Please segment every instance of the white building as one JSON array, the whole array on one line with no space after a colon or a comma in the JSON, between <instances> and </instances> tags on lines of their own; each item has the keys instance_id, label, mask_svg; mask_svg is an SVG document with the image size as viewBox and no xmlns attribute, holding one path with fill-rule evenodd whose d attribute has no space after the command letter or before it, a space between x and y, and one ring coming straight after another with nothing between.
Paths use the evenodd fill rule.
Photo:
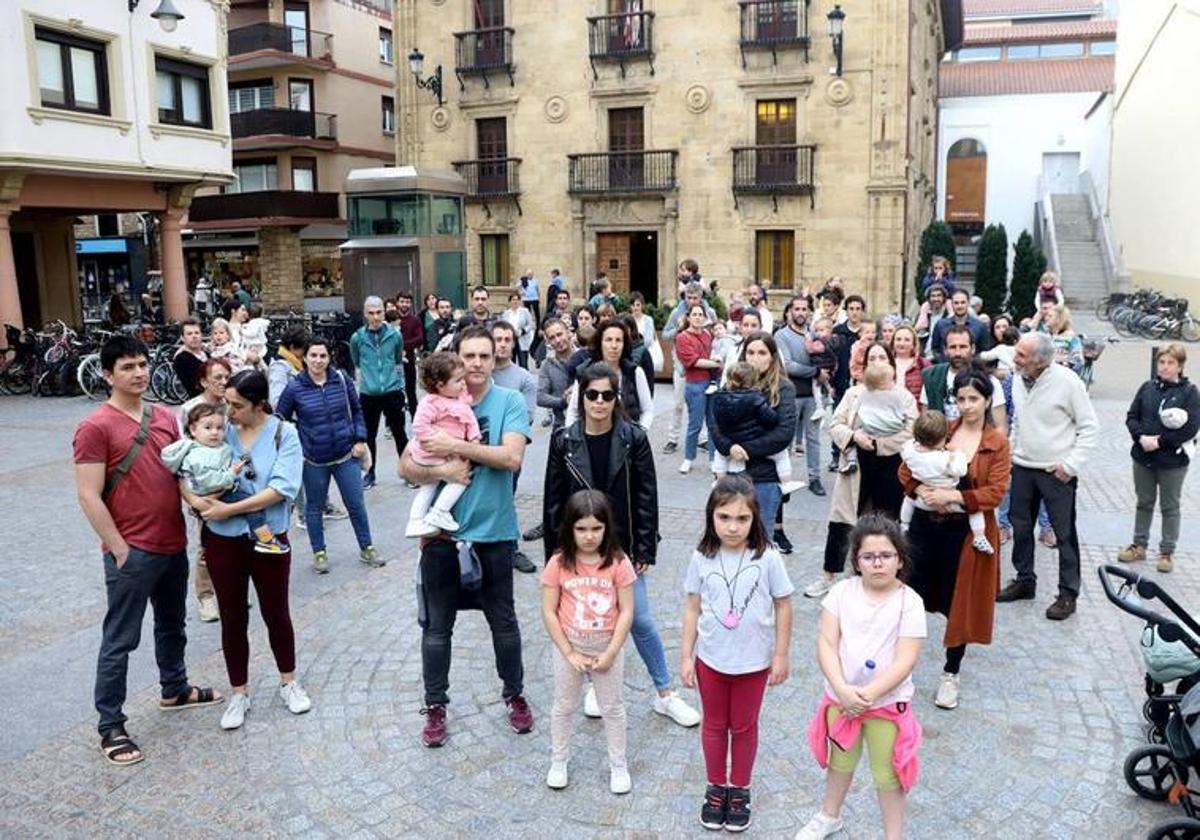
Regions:
<instances>
[{"instance_id":1,"label":"white building","mask_svg":"<svg viewBox=\"0 0 1200 840\"><path fill-rule=\"evenodd\" d=\"M80 321L73 223L80 214L140 211L157 216L163 274L163 301L168 317L181 318L188 312L179 225L196 187L226 183L232 179L225 65L227 0L173 0L183 19L156 18L160 0L144 0L131 11L125 0L81 3L77 0L13 0L0 4L0 73L7 94L0 105L0 323L37 324L56 318Z\"/></svg>"},{"instance_id":2,"label":"white building","mask_svg":"<svg viewBox=\"0 0 1200 840\"><path fill-rule=\"evenodd\" d=\"M960 242L960 273L973 274L975 240L987 224L1003 223L1013 244L1024 229L1040 240L1052 266L1060 271L1069 300L1090 300L1105 292L1112 270L1105 253L1103 211L1107 196L1116 20L1106 17L1103 4L1094 0L964 0L964 46L946 57L939 76L939 98L937 215L951 224Z\"/></svg>"}]
</instances>

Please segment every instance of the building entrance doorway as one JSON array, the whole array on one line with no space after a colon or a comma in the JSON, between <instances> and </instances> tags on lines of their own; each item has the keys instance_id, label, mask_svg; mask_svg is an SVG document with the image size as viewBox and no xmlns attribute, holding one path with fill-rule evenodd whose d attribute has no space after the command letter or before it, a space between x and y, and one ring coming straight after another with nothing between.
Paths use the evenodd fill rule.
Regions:
<instances>
[{"instance_id":1,"label":"building entrance doorway","mask_svg":"<svg viewBox=\"0 0 1200 840\"><path fill-rule=\"evenodd\" d=\"M626 297L633 291L640 292L649 304L658 302L658 240L656 231L630 231L632 232L597 233L596 246L597 259L595 271L606 273L614 292Z\"/></svg>"}]
</instances>

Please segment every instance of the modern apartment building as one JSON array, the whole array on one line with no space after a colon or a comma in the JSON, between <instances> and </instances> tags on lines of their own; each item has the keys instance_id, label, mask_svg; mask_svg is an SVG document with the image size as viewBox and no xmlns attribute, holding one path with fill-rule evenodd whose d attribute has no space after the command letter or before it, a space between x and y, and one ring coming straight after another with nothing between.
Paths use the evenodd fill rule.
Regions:
<instances>
[{"instance_id":1,"label":"modern apartment building","mask_svg":"<svg viewBox=\"0 0 1200 840\"><path fill-rule=\"evenodd\" d=\"M650 301L673 299L677 266L685 257L697 260L703 275L732 290L758 280L779 293L841 274L852 288L866 290L874 310L900 306L918 235L934 213L936 74L941 55L958 47L961 36L961 0L587 0L546 4L535 0L438 0L397 5L397 58L415 48L423 54L420 82L442 73L441 96L423 86L404 63L396 65L400 131L396 141L401 162L435 167L453 164L469 183L467 276L473 282L507 286L528 266L542 276L559 266L575 292L604 270L619 291L641 291Z\"/></svg>"},{"instance_id":2,"label":"modern apartment building","mask_svg":"<svg viewBox=\"0 0 1200 840\"><path fill-rule=\"evenodd\" d=\"M190 239L185 243L189 281L207 276L226 286L235 279L259 291L269 309L341 309L342 286L339 247L347 238L346 205L342 190L347 171L395 163L394 47L389 0L232 0L228 28L229 112L235 180L218 194L197 196L189 215Z\"/></svg>"},{"instance_id":3,"label":"modern apartment building","mask_svg":"<svg viewBox=\"0 0 1200 840\"><path fill-rule=\"evenodd\" d=\"M197 189L231 181L224 59L225 5L221 2L178 2L183 19L161 17L156 1L81 3L76 0L17 0L0 4L0 74L7 92L0 107L0 323L35 326L56 318L80 322L85 281L77 270L74 225L79 217L95 214L142 213L148 221L154 246L161 255L162 299L168 317L183 318L188 309L180 223ZM132 280L137 294L147 279L144 274Z\"/></svg>"}]
</instances>

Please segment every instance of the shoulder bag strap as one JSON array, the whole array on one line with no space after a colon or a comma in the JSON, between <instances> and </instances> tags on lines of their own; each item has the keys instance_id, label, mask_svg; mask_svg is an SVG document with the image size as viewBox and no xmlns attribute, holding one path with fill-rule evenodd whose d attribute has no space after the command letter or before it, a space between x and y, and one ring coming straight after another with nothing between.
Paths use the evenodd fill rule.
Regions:
<instances>
[{"instance_id":1,"label":"shoulder bag strap","mask_svg":"<svg viewBox=\"0 0 1200 840\"><path fill-rule=\"evenodd\" d=\"M130 448L115 469L106 479L104 488L102 492L102 498L107 499L115 490L122 478L126 475L141 452L148 438L152 412L152 408L149 404L143 403L142 414L138 430Z\"/></svg>"}]
</instances>

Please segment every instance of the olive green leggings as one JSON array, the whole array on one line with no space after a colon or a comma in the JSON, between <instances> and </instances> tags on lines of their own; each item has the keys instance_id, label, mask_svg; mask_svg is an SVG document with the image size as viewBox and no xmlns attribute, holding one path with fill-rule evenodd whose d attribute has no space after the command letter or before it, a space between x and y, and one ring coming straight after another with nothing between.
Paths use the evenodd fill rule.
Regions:
<instances>
[{"instance_id":1,"label":"olive green leggings","mask_svg":"<svg viewBox=\"0 0 1200 840\"><path fill-rule=\"evenodd\" d=\"M862 721L860 735L849 750L844 750L830 740L829 769L846 774L853 774L860 759L865 740L869 751L869 765L877 790L891 791L900 789L899 780L893 768L893 754L898 728L894 722L880 718L867 718ZM832 728L840 713L838 707L832 706L827 710L827 724Z\"/></svg>"}]
</instances>

